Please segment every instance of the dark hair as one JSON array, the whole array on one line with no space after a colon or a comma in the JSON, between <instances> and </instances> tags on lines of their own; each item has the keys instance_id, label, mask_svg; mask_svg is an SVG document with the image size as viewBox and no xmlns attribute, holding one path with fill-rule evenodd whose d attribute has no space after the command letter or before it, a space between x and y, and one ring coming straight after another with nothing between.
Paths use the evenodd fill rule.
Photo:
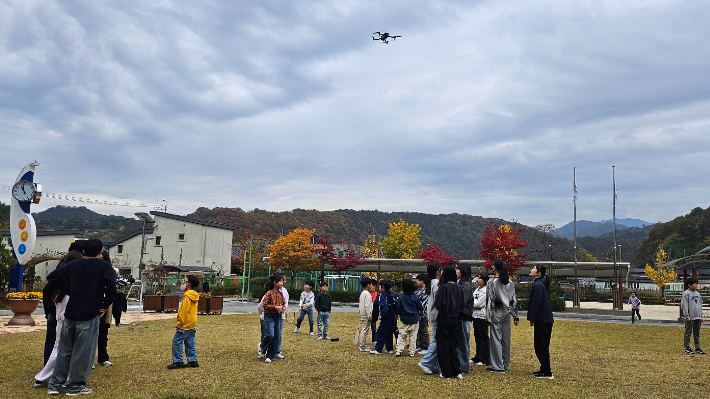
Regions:
<instances>
[{"instance_id":1,"label":"dark hair","mask_svg":"<svg viewBox=\"0 0 710 399\"><path fill-rule=\"evenodd\" d=\"M89 239L84 243L83 248L83 252L85 256L90 257L96 257L103 249L103 244L101 240L97 239Z\"/></svg>"},{"instance_id":2,"label":"dark hair","mask_svg":"<svg viewBox=\"0 0 710 399\"><path fill-rule=\"evenodd\" d=\"M274 289L276 283L282 280L284 276L282 273L277 273L272 274L269 278L269 281L266 283L265 288L265 292Z\"/></svg>"},{"instance_id":3,"label":"dark hair","mask_svg":"<svg viewBox=\"0 0 710 399\"><path fill-rule=\"evenodd\" d=\"M67 252L61 261L58 263L57 268L58 268L72 261L76 260L83 259L83 255L78 251L76 250L72 250L68 252Z\"/></svg>"},{"instance_id":4,"label":"dark hair","mask_svg":"<svg viewBox=\"0 0 710 399\"><path fill-rule=\"evenodd\" d=\"M56 290L54 294L53 301L56 304L60 303L66 295L63 291L59 290Z\"/></svg>"},{"instance_id":5,"label":"dark hair","mask_svg":"<svg viewBox=\"0 0 710 399\"><path fill-rule=\"evenodd\" d=\"M360 284L363 289L367 287L368 285L372 284L372 280L371 279L367 277L363 277L360 282Z\"/></svg>"},{"instance_id":6,"label":"dark hair","mask_svg":"<svg viewBox=\"0 0 710 399\"><path fill-rule=\"evenodd\" d=\"M197 277L193 275L187 275L186 277L190 285L191 289L193 289L199 286L199 281Z\"/></svg>"},{"instance_id":7,"label":"dark hair","mask_svg":"<svg viewBox=\"0 0 710 399\"><path fill-rule=\"evenodd\" d=\"M429 263L427 266L427 273L429 277L431 280L436 279L436 278L437 273L441 270L441 265L437 263Z\"/></svg>"},{"instance_id":8,"label":"dark hair","mask_svg":"<svg viewBox=\"0 0 710 399\"><path fill-rule=\"evenodd\" d=\"M315 285L315 282L312 280L306 280L305 282L304 280L304 285L309 285L312 289Z\"/></svg>"},{"instance_id":9,"label":"dark hair","mask_svg":"<svg viewBox=\"0 0 710 399\"><path fill-rule=\"evenodd\" d=\"M76 240L70 244L68 251L75 251L82 252L84 244L85 244L86 240Z\"/></svg>"},{"instance_id":10,"label":"dark hair","mask_svg":"<svg viewBox=\"0 0 710 399\"><path fill-rule=\"evenodd\" d=\"M471 269L470 265L466 264L459 264L458 266L458 270L459 270L461 275L460 279L459 279L461 283L464 282L470 282L471 278Z\"/></svg>"},{"instance_id":11,"label":"dark hair","mask_svg":"<svg viewBox=\"0 0 710 399\"><path fill-rule=\"evenodd\" d=\"M499 275L499 279L502 284L507 285L509 282L509 275L506 266L505 262L502 260L496 260L494 263L494 267L495 271L497 271Z\"/></svg>"},{"instance_id":12,"label":"dark hair","mask_svg":"<svg viewBox=\"0 0 710 399\"><path fill-rule=\"evenodd\" d=\"M107 262L111 263L110 257L108 252L109 251L105 250L102 252L102 256L103 260L107 261Z\"/></svg>"},{"instance_id":13,"label":"dark hair","mask_svg":"<svg viewBox=\"0 0 710 399\"><path fill-rule=\"evenodd\" d=\"M324 281L320 283L319 287L328 286L328 285L329 284Z\"/></svg>"},{"instance_id":14,"label":"dark hair","mask_svg":"<svg viewBox=\"0 0 710 399\"><path fill-rule=\"evenodd\" d=\"M695 278L691 278L693 277L686 279L686 286L687 286L698 283L698 280Z\"/></svg>"},{"instance_id":15,"label":"dark hair","mask_svg":"<svg viewBox=\"0 0 710 399\"><path fill-rule=\"evenodd\" d=\"M489 275L486 273L479 273L478 278L483 280L487 282L489 279Z\"/></svg>"},{"instance_id":16,"label":"dark hair","mask_svg":"<svg viewBox=\"0 0 710 399\"><path fill-rule=\"evenodd\" d=\"M455 283L457 279L456 273L456 269L452 265L448 265L443 269L442 273L441 280L440 284L445 284L449 282L453 282Z\"/></svg>"},{"instance_id":17,"label":"dark hair","mask_svg":"<svg viewBox=\"0 0 710 399\"><path fill-rule=\"evenodd\" d=\"M550 293L550 285L549 278L546 273L546 267L543 265L536 265L536 270L539 272L542 279L544 285L547 290L548 294Z\"/></svg>"},{"instance_id":18,"label":"dark hair","mask_svg":"<svg viewBox=\"0 0 710 399\"><path fill-rule=\"evenodd\" d=\"M430 277L427 274L423 273L419 273L416 278L421 281L424 282L425 286L425 291L428 295L430 294L431 286L431 281Z\"/></svg>"},{"instance_id":19,"label":"dark hair","mask_svg":"<svg viewBox=\"0 0 710 399\"><path fill-rule=\"evenodd\" d=\"M384 280L380 280L380 285L383 287L385 291L389 291L391 290L393 286L393 282L391 280L387 279L382 279Z\"/></svg>"},{"instance_id":20,"label":"dark hair","mask_svg":"<svg viewBox=\"0 0 710 399\"><path fill-rule=\"evenodd\" d=\"M414 293L416 289L416 285L413 280L409 279L404 279L402 282L402 286L403 294L408 295L410 295Z\"/></svg>"},{"instance_id":21,"label":"dark hair","mask_svg":"<svg viewBox=\"0 0 710 399\"><path fill-rule=\"evenodd\" d=\"M636 295L636 291L633 291L630 293Z\"/></svg>"}]
</instances>

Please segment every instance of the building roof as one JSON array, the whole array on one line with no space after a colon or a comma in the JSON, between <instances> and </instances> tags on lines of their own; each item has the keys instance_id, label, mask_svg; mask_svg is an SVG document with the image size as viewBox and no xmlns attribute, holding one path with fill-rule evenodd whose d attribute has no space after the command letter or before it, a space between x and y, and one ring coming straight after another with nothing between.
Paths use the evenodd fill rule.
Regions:
<instances>
[{"instance_id":1,"label":"building roof","mask_svg":"<svg viewBox=\"0 0 710 399\"><path fill-rule=\"evenodd\" d=\"M205 226L225 229L232 230L236 230L236 227L224 224L202 220L193 218L156 211L151 211L150 214L152 215L186 222Z\"/></svg>"},{"instance_id":2,"label":"building roof","mask_svg":"<svg viewBox=\"0 0 710 399\"><path fill-rule=\"evenodd\" d=\"M142 235L144 229L140 229L129 233L107 244L108 248L110 248L122 243L134 237ZM153 234L153 223L146 223L145 232L147 234Z\"/></svg>"}]
</instances>

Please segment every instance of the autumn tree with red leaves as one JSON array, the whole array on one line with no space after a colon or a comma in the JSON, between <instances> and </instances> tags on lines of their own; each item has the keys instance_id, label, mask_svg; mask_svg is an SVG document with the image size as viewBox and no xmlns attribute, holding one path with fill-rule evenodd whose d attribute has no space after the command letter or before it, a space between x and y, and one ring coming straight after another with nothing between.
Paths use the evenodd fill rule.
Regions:
<instances>
[{"instance_id":1,"label":"autumn tree with red leaves","mask_svg":"<svg viewBox=\"0 0 710 399\"><path fill-rule=\"evenodd\" d=\"M422 259L428 263L437 263L443 267L452 261L457 261L461 259L450 256L445 255L441 247L439 246L428 246L426 249L422 250L418 256L419 259Z\"/></svg>"},{"instance_id":2,"label":"autumn tree with red leaves","mask_svg":"<svg viewBox=\"0 0 710 399\"><path fill-rule=\"evenodd\" d=\"M333 267L339 274L351 269L357 265L365 263L363 255L357 253L354 249L349 247L344 250L344 257L339 257L336 253L333 244L330 240L330 235L325 235L314 240L316 245L313 249L313 252L321 263L322 270L321 277L322 282L324 278L324 267L326 263L332 265Z\"/></svg>"},{"instance_id":3,"label":"autumn tree with red leaves","mask_svg":"<svg viewBox=\"0 0 710 399\"><path fill-rule=\"evenodd\" d=\"M488 223L481 241L481 249L479 253L484 261L484 266L490 270L496 260L502 260L506 262L508 271L511 275L523 266L528 255L520 253L519 250L528 246L529 239L522 241L520 238L525 229L523 228L517 228L515 223L512 228L510 225L501 225Z\"/></svg>"}]
</instances>

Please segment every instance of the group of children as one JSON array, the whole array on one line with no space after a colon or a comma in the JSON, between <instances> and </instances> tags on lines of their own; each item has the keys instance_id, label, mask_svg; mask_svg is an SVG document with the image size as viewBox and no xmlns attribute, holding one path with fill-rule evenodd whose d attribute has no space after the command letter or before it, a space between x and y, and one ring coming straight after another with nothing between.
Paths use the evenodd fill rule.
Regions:
<instances>
[{"instance_id":1,"label":"group of children","mask_svg":"<svg viewBox=\"0 0 710 399\"><path fill-rule=\"evenodd\" d=\"M402 293L398 298L392 290L393 282L386 279L379 281L379 294L375 288L376 281L365 277L361 279L362 291L359 298L359 323L354 340L360 351L376 355L393 352L400 357L408 344L410 358L417 353L425 355L418 365L427 374L432 374L435 368L443 378L463 378L462 373L467 372L469 363L484 366L491 366L491 355L489 333L492 318L485 313L493 311L486 288L498 280L502 268L496 268L496 281L490 281L486 273L478 275L470 295L465 293L470 277L470 267L449 265L442 270L438 264L429 264L426 274L418 274L416 285L410 278L402 281ZM261 339L258 346L258 358L270 363L275 359L285 359L281 352L281 335L288 304L288 293L284 286L287 277L282 273L276 273L270 277L258 306L261 323ZM185 295L178 314L172 349L173 362L167 369L198 367L195 345L198 295L194 289L199 281L193 276L186 276L183 283ZM544 266L537 266L530 273L540 285L542 317L537 317L528 312L529 325L536 327L535 338L536 354L541 363L541 370L532 374L539 378L553 378L549 366L549 346L552 321L547 283ZM299 304L299 315L294 333L298 333L305 316L309 317L310 335L313 336L313 310L317 311L317 332L319 340L329 339L328 330L332 303L327 283L321 283L318 295L312 292L315 282L305 281ZM705 354L700 347L700 327L703 322L702 300L698 290L698 279L689 278L681 302L681 314L685 321L684 345L686 354ZM469 338L461 331L472 327L476 344L474 357L468 360L469 348L458 341ZM629 300L632 309L632 322L641 318L639 310L641 302L633 291ZM373 329L373 349L367 346L367 334ZM462 317L470 303L470 318ZM690 347L691 334L694 339L695 352ZM188 362L183 363L183 344ZM429 324L432 328L433 338L429 338ZM379 320L379 327L375 330L375 323ZM392 341L396 335L396 347ZM499 371L490 367L487 371ZM398 318L401 324L397 330Z\"/></svg>"}]
</instances>

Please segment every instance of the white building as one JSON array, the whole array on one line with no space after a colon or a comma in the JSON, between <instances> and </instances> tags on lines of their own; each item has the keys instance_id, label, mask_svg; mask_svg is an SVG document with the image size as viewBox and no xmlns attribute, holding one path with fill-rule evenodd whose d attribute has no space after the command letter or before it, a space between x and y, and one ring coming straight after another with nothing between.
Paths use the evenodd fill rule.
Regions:
<instances>
[{"instance_id":1,"label":"white building","mask_svg":"<svg viewBox=\"0 0 710 399\"><path fill-rule=\"evenodd\" d=\"M108 245L110 257L114 266L119 268L121 275L130 274L137 278L139 273L139 266L141 259L141 242L145 236L145 250L143 254L143 265L158 264L177 266L195 266L211 268L221 275L229 275L231 267L232 240L234 227L226 225L157 211L150 212L154 219L154 223L145 223L145 234L142 229L131 233L114 241Z\"/></svg>"},{"instance_id":2,"label":"white building","mask_svg":"<svg viewBox=\"0 0 710 399\"><path fill-rule=\"evenodd\" d=\"M70 230L38 230L34 249L32 262L35 266L35 275L44 280L49 273L55 269L59 261L66 253L70 245L82 231L78 230ZM2 235L2 245L12 251L9 241L10 237L10 230L0 230L0 235Z\"/></svg>"}]
</instances>

